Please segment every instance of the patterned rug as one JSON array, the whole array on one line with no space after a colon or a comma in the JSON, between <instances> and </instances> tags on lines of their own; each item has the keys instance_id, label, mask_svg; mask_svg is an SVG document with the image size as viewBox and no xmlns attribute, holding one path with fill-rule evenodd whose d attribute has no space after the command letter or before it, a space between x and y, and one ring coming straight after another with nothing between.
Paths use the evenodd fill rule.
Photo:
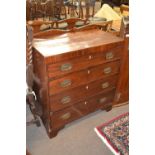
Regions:
<instances>
[{"instance_id":1,"label":"patterned rug","mask_svg":"<svg viewBox=\"0 0 155 155\"><path fill-rule=\"evenodd\" d=\"M108 122L101 125L95 128L95 131L97 134L102 140L109 148L115 155L128 155L129 153L129 113L125 113L113 119Z\"/></svg>"}]
</instances>

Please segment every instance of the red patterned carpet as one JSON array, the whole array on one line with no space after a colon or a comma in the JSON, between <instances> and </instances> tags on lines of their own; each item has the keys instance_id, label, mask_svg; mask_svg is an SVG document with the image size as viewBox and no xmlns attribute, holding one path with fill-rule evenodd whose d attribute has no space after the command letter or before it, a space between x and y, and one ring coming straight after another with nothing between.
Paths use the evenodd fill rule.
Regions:
<instances>
[{"instance_id":1,"label":"red patterned carpet","mask_svg":"<svg viewBox=\"0 0 155 155\"><path fill-rule=\"evenodd\" d=\"M115 155L128 155L129 153L129 113L125 113L113 119L108 122L101 125L95 128L95 131L97 134L102 140L109 148Z\"/></svg>"}]
</instances>

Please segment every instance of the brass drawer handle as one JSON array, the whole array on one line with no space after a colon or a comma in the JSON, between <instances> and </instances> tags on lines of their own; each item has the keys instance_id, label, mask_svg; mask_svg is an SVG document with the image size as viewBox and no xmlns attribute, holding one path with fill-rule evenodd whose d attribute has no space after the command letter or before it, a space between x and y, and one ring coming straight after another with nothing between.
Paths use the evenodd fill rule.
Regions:
<instances>
[{"instance_id":1,"label":"brass drawer handle","mask_svg":"<svg viewBox=\"0 0 155 155\"><path fill-rule=\"evenodd\" d=\"M102 83L102 85L101 85L104 90L106 88L109 87L109 82L104 82L106 83Z\"/></svg>"},{"instance_id":2,"label":"brass drawer handle","mask_svg":"<svg viewBox=\"0 0 155 155\"><path fill-rule=\"evenodd\" d=\"M114 58L114 54L112 52L108 52L107 54L106 52L106 59L108 60Z\"/></svg>"},{"instance_id":3,"label":"brass drawer handle","mask_svg":"<svg viewBox=\"0 0 155 155\"><path fill-rule=\"evenodd\" d=\"M68 71L72 69L72 64L68 63L64 64L62 64L61 67L61 71Z\"/></svg>"},{"instance_id":4,"label":"brass drawer handle","mask_svg":"<svg viewBox=\"0 0 155 155\"><path fill-rule=\"evenodd\" d=\"M104 97L100 99L99 98L99 103L104 103L107 99L108 98Z\"/></svg>"},{"instance_id":5,"label":"brass drawer handle","mask_svg":"<svg viewBox=\"0 0 155 155\"><path fill-rule=\"evenodd\" d=\"M111 73L112 70L111 67L107 67L105 68L104 69L104 73L107 74Z\"/></svg>"},{"instance_id":6,"label":"brass drawer handle","mask_svg":"<svg viewBox=\"0 0 155 155\"><path fill-rule=\"evenodd\" d=\"M62 98L61 101L62 104L66 104L70 102L71 100L70 96L66 96Z\"/></svg>"},{"instance_id":7,"label":"brass drawer handle","mask_svg":"<svg viewBox=\"0 0 155 155\"><path fill-rule=\"evenodd\" d=\"M62 87L67 87L71 85L71 80L65 80L61 82L60 85Z\"/></svg>"},{"instance_id":8,"label":"brass drawer handle","mask_svg":"<svg viewBox=\"0 0 155 155\"><path fill-rule=\"evenodd\" d=\"M68 112L64 114L60 117L63 121L64 120L69 119L71 117L71 113L70 112Z\"/></svg>"}]
</instances>

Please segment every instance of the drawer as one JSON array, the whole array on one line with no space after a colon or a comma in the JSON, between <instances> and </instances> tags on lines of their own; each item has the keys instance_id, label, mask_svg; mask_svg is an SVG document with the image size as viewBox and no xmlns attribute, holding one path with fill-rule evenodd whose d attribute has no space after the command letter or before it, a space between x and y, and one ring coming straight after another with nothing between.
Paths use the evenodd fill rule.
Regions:
<instances>
[{"instance_id":1,"label":"drawer","mask_svg":"<svg viewBox=\"0 0 155 155\"><path fill-rule=\"evenodd\" d=\"M88 69L87 70L88 75L89 75L87 80L89 81L93 81L97 79L108 77L119 72L120 66L120 61L114 61L116 62L112 62L100 65L99 66Z\"/></svg>"},{"instance_id":2,"label":"drawer","mask_svg":"<svg viewBox=\"0 0 155 155\"><path fill-rule=\"evenodd\" d=\"M74 73L71 74L56 80L50 81L49 84L49 95L53 95L67 90L75 87L86 83L87 81L87 71L85 70L83 71L82 71Z\"/></svg>"},{"instance_id":3,"label":"drawer","mask_svg":"<svg viewBox=\"0 0 155 155\"><path fill-rule=\"evenodd\" d=\"M48 73L48 77L51 78L73 72L87 68L91 66L99 65L100 64L115 60L120 59L121 55L122 51L121 53L122 48L119 46L117 47L116 47L107 51L101 52L96 52L91 54L78 57L74 59L72 59L65 61L54 64L49 64L47 68Z\"/></svg>"},{"instance_id":4,"label":"drawer","mask_svg":"<svg viewBox=\"0 0 155 155\"><path fill-rule=\"evenodd\" d=\"M57 128L64 125L85 115L101 108L103 108L108 104L112 104L112 103L114 96L115 90L112 90L112 91L104 93L102 93L88 99L73 105L69 107L57 112L53 112L51 115L51 122L52 128Z\"/></svg>"},{"instance_id":5,"label":"drawer","mask_svg":"<svg viewBox=\"0 0 155 155\"><path fill-rule=\"evenodd\" d=\"M70 89L73 88L74 88L83 84L86 84L93 81L106 77L113 75L119 72L120 62L121 61L114 61L116 62L112 62L100 65L78 72L72 73L56 80L51 80L49 83L49 95L53 95Z\"/></svg>"},{"instance_id":6,"label":"drawer","mask_svg":"<svg viewBox=\"0 0 155 155\"><path fill-rule=\"evenodd\" d=\"M93 96L104 91L105 92L110 90L116 87L118 76L119 75L113 75L115 76L111 76L111 77L99 80L86 84L76 88L71 89L67 91L63 92L62 93L50 96L50 107L52 111L57 111L72 105L73 104L77 103L79 101L83 100L88 97Z\"/></svg>"}]
</instances>

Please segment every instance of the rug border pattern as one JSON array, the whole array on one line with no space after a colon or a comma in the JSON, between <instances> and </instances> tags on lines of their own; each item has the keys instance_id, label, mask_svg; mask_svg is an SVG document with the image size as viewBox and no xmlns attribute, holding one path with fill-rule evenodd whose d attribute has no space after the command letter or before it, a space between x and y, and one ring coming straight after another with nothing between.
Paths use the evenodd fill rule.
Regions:
<instances>
[{"instance_id":1,"label":"rug border pattern","mask_svg":"<svg viewBox=\"0 0 155 155\"><path fill-rule=\"evenodd\" d=\"M116 117L105 123L103 123L103 124L98 126L94 128L94 130L97 134L108 147L114 154L119 155L120 155L119 151L107 138L102 131L101 128L115 121L116 120L117 120L122 117L125 116L129 115L129 112L125 112L127 113L124 113Z\"/></svg>"}]
</instances>

